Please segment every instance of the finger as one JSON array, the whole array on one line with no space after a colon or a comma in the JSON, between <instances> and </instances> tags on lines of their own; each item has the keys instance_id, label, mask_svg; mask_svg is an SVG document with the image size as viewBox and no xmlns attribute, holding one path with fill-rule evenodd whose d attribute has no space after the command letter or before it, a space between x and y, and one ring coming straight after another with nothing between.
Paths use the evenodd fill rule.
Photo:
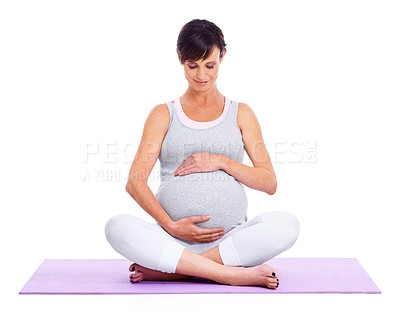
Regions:
<instances>
[{"instance_id":1,"label":"finger","mask_svg":"<svg viewBox=\"0 0 400 322\"><path fill-rule=\"evenodd\" d=\"M188 161L184 161L175 171L181 170L185 167L189 165L191 165L195 162L190 160Z\"/></svg>"},{"instance_id":2,"label":"finger","mask_svg":"<svg viewBox=\"0 0 400 322\"><path fill-rule=\"evenodd\" d=\"M219 239L217 238L213 238L204 240L200 241L203 243L211 243Z\"/></svg>"},{"instance_id":3,"label":"finger","mask_svg":"<svg viewBox=\"0 0 400 322\"><path fill-rule=\"evenodd\" d=\"M185 165L185 162L184 162L174 171L176 172L182 169L182 167L186 166Z\"/></svg>"},{"instance_id":4,"label":"finger","mask_svg":"<svg viewBox=\"0 0 400 322\"><path fill-rule=\"evenodd\" d=\"M209 234L210 238L214 238L214 237L218 238L224 236L224 233L220 232L218 233L214 233L210 235Z\"/></svg>"},{"instance_id":5,"label":"finger","mask_svg":"<svg viewBox=\"0 0 400 322\"><path fill-rule=\"evenodd\" d=\"M210 219L210 216L205 215L203 216L197 216L187 217L191 219L193 223L198 222L205 221ZM198 232L202 233L202 231L200 230L205 229L198 226L196 226Z\"/></svg>"},{"instance_id":6,"label":"finger","mask_svg":"<svg viewBox=\"0 0 400 322\"><path fill-rule=\"evenodd\" d=\"M223 232L219 232L217 233L207 234L203 234L203 236L206 236L208 238L219 238L224 236L226 234Z\"/></svg>"},{"instance_id":7,"label":"finger","mask_svg":"<svg viewBox=\"0 0 400 322\"><path fill-rule=\"evenodd\" d=\"M222 233L218 233L216 234L205 234L198 236L198 239L202 241L211 241L216 240L222 237L223 237L224 234Z\"/></svg>"},{"instance_id":8,"label":"finger","mask_svg":"<svg viewBox=\"0 0 400 322\"><path fill-rule=\"evenodd\" d=\"M214 237L210 240L213 241L217 240L223 237L223 235L219 235Z\"/></svg>"},{"instance_id":9,"label":"finger","mask_svg":"<svg viewBox=\"0 0 400 322\"><path fill-rule=\"evenodd\" d=\"M217 238L212 238L210 239L205 239L197 240L197 242L204 243L210 243L215 241L219 239Z\"/></svg>"},{"instance_id":10,"label":"finger","mask_svg":"<svg viewBox=\"0 0 400 322\"><path fill-rule=\"evenodd\" d=\"M221 235L217 236L211 239L210 241L212 242L222 238L223 236L224 235Z\"/></svg>"},{"instance_id":11,"label":"finger","mask_svg":"<svg viewBox=\"0 0 400 322\"><path fill-rule=\"evenodd\" d=\"M196 169L198 169L197 166L193 165L189 166L186 166L177 171L176 173L182 174L187 173L193 171L195 172Z\"/></svg>"},{"instance_id":12,"label":"finger","mask_svg":"<svg viewBox=\"0 0 400 322\"><path fill-rule=\"evenodd\" d=\"M195 160L193 159L189 159L185 162L185 166L190 165L195 163Z\"/></svg>"},{"instance_id":13,"label":"finger","mask_svg":"<svg viewBox=\"0 0 400 322\"><path fill-rule=\"evenodd\" d=\"M207 242L212 241L215 237L216 236L206 235L199 235L195 238L199 241L203 242Z\"/></svg>"},{"instance_id":14,"label":"finger","mask_svg":"<svg viewBox=\"0 0 400 322\"><path fill-rule=\"evenodd\" d=\"M220 233L200 233L196 236L199 238L205 238L209 239L214 238L219 238L224 236L226 234L222 232L218 232Z\"/></svg>"},{"instance_id":15,"label":"finger","mask_svg":"<svg viewBox=\"0 0 400 322\"><path fill-rule=\"evenodd\" d=\"M225 233L225 232L224 228L220 227L222 228L204 228L200 227L198 228L202 230L202 233L206 234L221 233L221 232Z\"/></svg>"},{"instance_id":16,"label":"finger","mask_svg":"<svg viewBox=\"0 0 400 322\"><path fill-rule=\"evenodd\" d=\"M186 169L185 170L181 170L176 173L176 174L181 175L185 175L190 173L191 171Z\"/></svg>"},{"instance_id":17,"label":"finger","mask_svg":"<svg viewBox=\"0 0 400 322\"><path fill-rule=\"evenodd\" d=\"M223 234L210 234L212 235L207 235L197 236L203 240L215 240L220 238L223 237Z\"/></svg>"}]
</instances>

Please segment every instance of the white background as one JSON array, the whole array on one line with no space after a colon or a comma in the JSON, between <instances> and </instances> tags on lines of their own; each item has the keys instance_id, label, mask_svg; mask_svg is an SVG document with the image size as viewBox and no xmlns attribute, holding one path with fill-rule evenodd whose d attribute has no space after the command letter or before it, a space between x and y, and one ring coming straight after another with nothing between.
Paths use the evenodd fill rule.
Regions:
<instances>
[{"instance_id":1,"label":"white background","mask_svg":"<svg viewBox=\"0 0 400 322\"><path fill-rule=\"evenodd\" d=\"M398 234L399 131L396 110L400 107L399 90L400 86L399 5L396 1L81 1L2 1L0 7L1 199L1 276L2 315L8 315L7 321L120 321L154 316L166 321L242 320L285 320L291 318L312 321L362 320L375 321L389 314L392 321L399 316L394 300L399 287ZM272 196L246 187L249 201L249 218L266 211L287 210L296 214L302 224L298 243L278 257L356 257L381 290L382 294L239 295L235 294L90 296L86 295L17 295L20 290L42 262L46 258L123 258L110 247L104 236L104 224L115 213L129 213L153 221L125 191L125 180L141 137L144 123L152 107L180 96L186 91L187 83L176 54L176 42L181 26L195 18L211 20L223 30L228 50L219 72L218 87L222 94L251 106L261 124L263 136L278 178L278 192ZM148 182L155 193L159 183L158 161ZM251 166L247 154L244 163Z\"/></svg>"}]
</instances>

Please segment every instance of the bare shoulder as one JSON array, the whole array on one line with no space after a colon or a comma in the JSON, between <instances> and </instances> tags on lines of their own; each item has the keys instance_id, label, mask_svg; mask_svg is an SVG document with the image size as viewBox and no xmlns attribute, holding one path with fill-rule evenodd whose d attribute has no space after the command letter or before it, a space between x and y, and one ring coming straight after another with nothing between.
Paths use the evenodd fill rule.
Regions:
<instances>
[{"instance_id":1,"label":"bare shoulder","mask_svg":"<svg viewBox=\"0 0 400 322\"><path fill-rule=\"evenodd\" d=\"M259 124L256 116L253 110L248 104L240 102L238 105L238 111L237 122L240 129L243 134L243 131L248 129L252 127L259 127Z\"/></svg>"},{"instance_id":2,"label":"bare shoulder","mask_svg":"<svg viewBox=\"0 0 400 322\"><path fill-rule=\"evenodd\" d=\"M146 124L149 128L154 129L158 129L158 131L162 131L165 130L165 133L168 128L170 120L169 112L167 104L163 103L164 104L159 104L153 107L149 113L148 118L147 116Z\"/></svg>"},{"instance_id":3,"label":"bare shoulder","mask_svg":"<svg viewBox=\"0 0 400 322\"><path fill-rule=\"evenodd\" d=\"M127 185L127 190L131 183L144 180L146 182L156 162L162 147L162 143L167 132L169 124L169 115L168 106L165 104L160 104L153 107L149 113L145 122L143 129L142 137L140 143L129 172L129 177Z\"/></svg>"},{"instance_id":4,"label":"bare shoulder","mask_svg":"<svg viewBox=\"0 0 400 322\"><path fill-rule=\"evenodd\" d=\"M159 104L153 107L150 111L145 122L143 130L142 139L142 144L152 144L155 146L161 146L161 145L168 130L170 119L169 112L167 104Z\"/></svg>"}]
</instances>

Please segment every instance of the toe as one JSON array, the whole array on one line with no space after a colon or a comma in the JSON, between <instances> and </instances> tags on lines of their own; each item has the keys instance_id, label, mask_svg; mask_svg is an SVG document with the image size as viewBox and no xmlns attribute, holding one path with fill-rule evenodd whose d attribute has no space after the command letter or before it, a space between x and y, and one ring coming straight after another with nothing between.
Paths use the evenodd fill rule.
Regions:
<instances>
[{"instance_id":1,"label":"toe","mask_svg":"<svg viewBox=\"0 0 400 322\"><path fill-rule=\"evenodd\" d=\"M134 263L130 265L129 270L130 271L134 271L135 269L135 265L134 267L135 263Z\"/></svg>"},{"instance_id":2,"label":"toe","mask_svg":"<svg viewBox=\"0 0 400 322\"><path fill-rule=\"evenodd\" d=\"M277 284L277 279L272 277L267 277L267 283L272 284Z\"/></svg>"},{"instance_id":3,"label":"toe","mask_svg":"<svg viewBox=\"0 0 400 322\"><path fill-rule=\"evenodd\" d=\"M266 276L271 277L275 279L279 278L278 277L278 273L277 270L265 264L263 265L262 265L264 273Z\"/></svg>"},{"instance_id":4,"label":"toe","mask_svg":"<svg viewBox=\"0 0 400 322\"><path fill-rule=\"evenodd\" d=\"M278 283L276 282L267 282L268 289L269 288L274 289L278 287Z\"/></svg>"},{"instance_id":5,"label":"toe","mask_svg":"<svg viewBox=\"0 0 400 322\"><path fill-rule=\"evenodd\" d=\"M272 267L268 266L269 270L269 272L268 276L271 276L275 278L278 278L278 274L277 270Z\"/></svg>"},{"instance_id":6,"label":"toe","mask_svg":"<svg viewBox=\"0 0 400 322\"><path fill-rule=\"evenodd\" d=\"M134 272L132 275L131 273L129 277L130 279L139 277L143 276L143 274L138 272Z\"/></svg>"},{"instance_id":7,"label":"toe","mask_svg":"<svg viewBox=\"0 0 400 322\"><path fill-rule=\"evenodd\" d=\"M267 283L268 288L274 289L277 288L279 283L278 282L276 278L272 277L268 276L270 277L266 277Z\"/></svg>"},{"instance_id":8,"label":"toe","mask_svg":"<svg viewBox=\"0 0 400 322\"><path fill-rule=\"evenodd\" d=\"M140 282L138 281L142 280L142 278L133 278L135 279L130 279L130 282L133 283Z\"/></svg>"},{"instance_id":9,"label":"toe","mask_svg":"<svg viewBox=\"0 0 400 322\"><path fill-rule=\"evenodd\" d=\"M140 281L143 279L143 274L139 273L137 274L130 274L129 278L132 283Z\"/></svg>"}]
</instances>

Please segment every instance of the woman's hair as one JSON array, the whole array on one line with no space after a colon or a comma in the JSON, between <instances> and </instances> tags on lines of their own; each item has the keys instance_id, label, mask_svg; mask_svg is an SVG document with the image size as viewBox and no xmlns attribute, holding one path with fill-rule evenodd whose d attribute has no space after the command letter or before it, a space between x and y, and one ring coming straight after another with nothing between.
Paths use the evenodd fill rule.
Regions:
<instances>
[{"instance_id":1,"label":"woman's hair","mask_svg":"<svg viewBox=\"0 0 400 322\"><path fill-rule=\"evenodd\" d=\"M220 49L220 58L221 58L226 48L226 44L224 40L224 36L220 28L211 22L203 19L193 19L182 27L178 37L177 46L177 50L180 58L181 64L184 64L186 60L196 61L202 58L205 59L209 56L215 45Z\"/></svg>"}]
</instances>

